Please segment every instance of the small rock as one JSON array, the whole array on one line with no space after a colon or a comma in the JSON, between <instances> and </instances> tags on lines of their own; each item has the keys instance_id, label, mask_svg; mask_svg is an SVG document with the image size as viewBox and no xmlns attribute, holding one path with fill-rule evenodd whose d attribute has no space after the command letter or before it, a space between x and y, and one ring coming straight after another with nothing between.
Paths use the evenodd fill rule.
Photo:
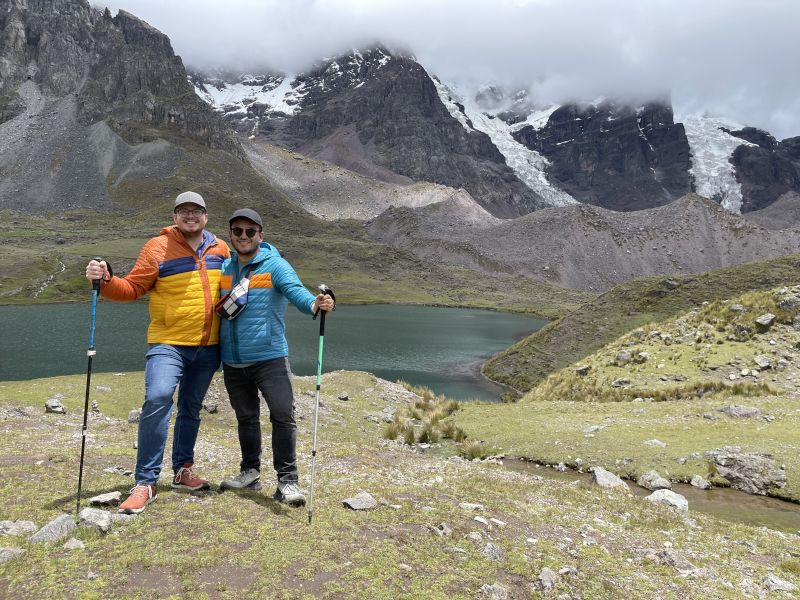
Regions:
<instances>
[{"instance_id":1,"label":"small rock","mask_svg":"<svg viewBox=\"0 0 800 600\"><path fill-rule=\"evenodd\" d=\"M775 315L771 313L766 313L766 314L759 316L755 321L758 326L763 330L768 329L773 323L775 319Z\"/></svg>"},{"instance_id":2,"label":"small rock","mask_svg":"<svg viewBox=\"0 0 800 600\"><path fill-rule=\"evenodd\" d=\"M62 414L66 414L66 409L61 403L60 399L64 396L60 394L56 394L56 395L46 401L45 408L47 413Z\"/></svg>"},{"instance_id":3,"label":"small rock","mask_svg":"<svg viewBox=\"0 0 800 600\"><path fill-rule=\"evenodd\" d=\"M615 364L618 366L623 366L631 362L632 358L631 351L623 350L618 352L615 358Z\"/></svg>"},{"instance_id":4,"label":"small rock","mask_svg":"<svg viewBox=\"0 0 800 600\"><path fill-rule=\"evenodd\" d=\"M458 505L458 509L459 508L463 510L474 511L472 510L479 511L484 511L485 509L483 505L478 503L471 503L463 502Z\"/></svg>"},{"instance_id":5,"label":"small rock","mask_svg":"<svg viewBox=\"0 0 800 600\"><path fill-rule=\"evenodd\" d=\"M670 566L674 568L681 573L686 574L695 571L696 567L683 556L670 548L659 551L656 556L659 563Z\"/></svg>"},{"instance_id":6,"label":"small rock","mask_svg":"<svg viewBox=\"0 0 800 600\"><path fill-rule=\"evenodd\" d=\"M212 398L208 398L203 400L202 407L203 409L210 414L214 414L218 412L219 408L219 403L217 399Z\"/></svg>"},{"instance_id":7,"label":"small rock","mask_svg":"<svg viewBox=\"0 0 800 600\"><path fill-rule=\"evenodd\" d=\"M117 506L120 504L121 496L121 492L117 491L113 491L93 497L89 499L89 504L93 506Z\"/></svg>"},{"instance_id":8,"label":"small rock","mask_svg":"<svg viewBox=\"0 0 800 600\"><path fill-rule=\"evenodd\" d=\"M758 408L738 405L731 405L720 409L721 412L731 417L740 418L751 418L760 416L761 412Z\"/></svg>"},{"instance_id":9,"label":"small rock","mask_svg":"<svg viewBox=\"0 0 800 600\"><path fill-rule=\"evenodd\" d=\"M772 574L769 574L762 579L762 586L769 592L777 591L794 592L798 590L797 586L790 582L780 578Z\"/></svg>"},{"instance_id":10,"label":"small rock","mask_svg":"<svg viewBox=\"0 0 800 600\"><path fill-rule=\"evenodd\" d=\"M25 552L24 548L14 547L0 547L0 565L8 561L17 556L24 554Z\"/></svg>"},{"instance_id":11,"label":"small rock","mask_svg":"<svg viewBox=\"0 0 800 600\"><path fill-rule=\"evenodd\" d=\"M58 541L68 536L76 527L75 523L72 516L65 514L54 519L43 527L28 539L32 543L45 543Z\"/></svg>"},{"instance_id":12,"label":"small rock","mask_svg":"<svg viewBox=\"0 0 800 600\"><path fill-rule=\"evenodd\" d=\"M640 476L637 481L638 485L652 491L660 489L671 489L672 486L670 481L661 476L657 471L648 471Z\"/></svg>"},{"instance_id":13,"label":"small rock","mask_svg":"<svg viewBox=\"0 0 800 600\"><path fill-rule=\"evenodd\" d=\"M630 384L630 380L626 378L616 378L611 384L611 386L616 388L623 387L624 387Z\"/></svg>"},{"instance_id":14,"label":"small rock","mask_svg":"<svg viewBox=\"0 0 800 600\"><path fill-rule=\"evenodd\" d=\"M694 475L691 479L690 484L695 487L702 489L711 489L712 485L701 476L699 475Z\"/></svg>"},{"instance_id":15,"label":"small rock","mask_svg":"<svg viewBox=\"0 0 800 600\"><path fill-rule=\"evenodd\" d=\"M586 376L590 370L590 366L588 365L581 365L575 368L576 375L577 374L581 376Z\"/></svg>"},{"instance_id":16,"label":"small rock","mask_svg":"<svg viewBox=\"0 0 800 600\"><path fill-rule=\"evenodd\" d=\"M85 548L85 544L82 541L75 538L71 538L64 544L63 548L67 550L72 550L81 549Z\"/></svg>"},{"instance_id":17,"label":"small rock","mask_svg":"<svg viewBox=\"0 0 800 600\"><path fill-rule=\"evenodd\" d=\"M771 368L771 362L769 358L764 355L757 355L754 357L754 361L759 368L763 370Z\"/></svg>"},{"instance_id":18,"label":"small rock","mask_svg":"<svg viewBox=\"0 0 800 600\"><path fill-rule=\"evenodd\" d=\"M482 534L478 531L473 531L464 536L468 539L478 542L483 540L483 538Z\"/></svg>"},{"instance_id":19,"label":"small rock","mask_svg":"<svg viewBox=\"0 0 800 600\"><path fill-rule=\"evenodd\" d=\"M662 504L681 511L688 511L688 502L685 497L670 490L664 489L660 489L647 496L645 499L651 502Z\"/></svg>"},{"instance_id":20,"label":"small rock","mask_svg":"<svg viewBox=\"0 0 800 600\"><path fill-rule=\"evenodd\" d=\"M107 533L111 530L112 520L109 512L94 508L85 508L80 511L79 515L79 521L82 526L89 527L94 527L103 533Z\"/></svg>"},{"instance_id":21,"label":"small rock","mask_svg":"<svg viewBox=\"0 0 800 600\"><path fill-rule=\"evenodd\" d=\"M473 517L473 520L482 524L486 526L487 527L491 528L491 525L490 525L488 520L485 518L481 516L477 516Z\"/></svg>"},{"instance_id":22,"label":"small rock","mask_svg":"<svg viewBox=\"0 0 800 600\"><path fill-rule=\"evenodd\" d=\"M112 391L112 389L111 388L107 386L97 385L95 389L97 390L95 391L107 393Z\"/></svg>"},{"instance_id":23,"label":"small rock","mask_svg":"<svg viewBox=\"0 0 800 600\"><path fill-rule=\"evenodd\" d=\"M482 585L479 591L482 597L491 599L492 600L507 600L509 597L507 590L501 585L496 583L491 585L485 584Z\"/></svg>"},{"instance_id":24,"label":"small rock","mask_svg":"<svg viewBox=\"0 0 800 600\"><path fill-rule=\"evenodd\" d=\"M744 312L745 309L743 305L736 303L738 304L732 304L728 309L732 312Z\"/></svg>"},{"instance_id":25,"label":"small rock","mask_svg":"<svg viewBox=\"0 0 800 600\"><path fill-rule=\"evenodd\" d=\"M645 445L662 448L666 448L667 444L657 439L650 439L652 440L647 440L642 443Z\"/></svg>"},{"instance_id":26,"label":"small rock","mask_svg":"<svg viewBox=\"0 0 800 600\"><path fill-rule=\"evenodd\" d=\"M545 566L540 572L534 584L537 589L547 592L555 588L559 580L559 576L551 569Z\"/></svg>"},{"instance_id":27,"label":"small rock","mask_svg":"<svg viewBox=\"0 0 800 600\"><path fill-rule=\"evenodd\" d=\"M370 510L377 507L377 500L366 491L359 491L355 497L343 500L342 502L344 506L353 510Z\"/></svg>"},{"instance_id":28,"label":"small rock","mask_svg":"<svg viewBox=\"0 0 800 600\"><path fill-rule=\"evenodd\" d=\"M498 561L502 560L503 556L503 552L501 548L495 544L488 541L481 552L482 556L490 560L494 560Z\"/></svg>"},{"instance_id":29,"label":"small rock","mask_svg":"<svg viewBox=\"0 0 800 600\"><path fill-rule=\"evenodd\" d=\"M10 536L17 536L30 534L38 530L33 521L20 520L15 521L0 521L0 534Z\"/></svg>"},{"instance_id":30,"label":"small rock","mask_svg":"<svg viewBox=\"0 0 800 600\"><path fill-rule=\"evenodd\" d=\"M349 397L347 393L346 393L343 392L338 394L337 398L342 401L348 401L349 399Z\"/></svg>"},{"instance_id":31,"label":"small rock","mask_svg":"<svg viewBox=\"0 0 800 600\"><path fill-rule=\"evenodd\" d=\"M489 518L490 522L497 526L501 528L506 527L507 523L499 519L495 518Z\"/></svg>"},{"instance_id":32,"label":"small rock","mask_svg":"<svg viewBox=\"0 0 800 600\"><path fill-rule=\"evenodd\" d=\"M438 536L443 537L449 537L452 533L452 529L447 524L443 522L436 526L431 528Z\"/></svg>"},{"instance_id":33,"label":"small rock","mask_svg":"<svg viewBox=\"0 0 800 600\"><path fill-rule=\"evenodd\" d=\"M127 419L129 423L138 423L140 419L142 410L140 409L134 409L129 412Z\"/></svg>"}]
</instances>

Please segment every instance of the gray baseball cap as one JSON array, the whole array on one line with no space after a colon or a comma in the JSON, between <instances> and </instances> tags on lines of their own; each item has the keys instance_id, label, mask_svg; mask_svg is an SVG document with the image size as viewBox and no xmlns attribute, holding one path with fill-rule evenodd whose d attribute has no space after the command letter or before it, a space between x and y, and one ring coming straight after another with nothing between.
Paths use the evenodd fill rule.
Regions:
<instances>
[{"instance_id":1,"label":"gray baseball cap","mask_svg":"<svg viewBox=\"0 0 800 600\"><path fill-rule=\"evenodd\" d=\"M235 219L240 218L244 218L250 220L255 223L260 227L263 228L263 223L261 218L259 214L255 211L251 209L247 208L236 210L230 218L228 223L232 223Z\"/></svg>"},{"instance_id":2,"label":"gray baseball cap","mask_svg":"<svg viewBox=\"0 0 800 600\"><path fill-rule=\"evenodd\" d=\"M175 200L174 204L174 208L176 208L182 204L191 203L195 204L205 209L206 205L202 196L198 193L191 191L187 191L178 195Z\"/></svg>"}]
</instances>

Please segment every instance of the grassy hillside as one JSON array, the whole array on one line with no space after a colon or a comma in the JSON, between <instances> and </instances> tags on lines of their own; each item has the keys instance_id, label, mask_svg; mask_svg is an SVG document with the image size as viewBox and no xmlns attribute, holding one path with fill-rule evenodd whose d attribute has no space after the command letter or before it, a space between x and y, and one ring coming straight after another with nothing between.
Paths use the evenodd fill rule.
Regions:
<instances>
[{"instance_id":1,"label":"grassy hillside","mask_svg":"<svg viewBox=\"0 0 800 600\"><path fill-rule=\"evenodd\" d=\"M651 277L634 280L621 285L587 303L574 312L550 324L536 333L489 360L484 367L485 374L490 378L523 391L530 390L550 373L582 359L628 331L648 323L666 320L704 302L730 298L749 290L760 290L797 283L800 276L800 255L791 255L779 259L716 270L704 274L678 277Z\"/></svg>"},{"instance_id":2,"label":"grassy hillside","mask_svg":"<svg viewBox=\"0 0 800 600\"><path fill-rule=\"evenodd\" d=\"M577 597L586 598L759 598L768 587L768 575L800 585L800 568L794 536L766 529L727 523L701 514L681 515L632 496L511 471L491 462L473 462L447 457L455 452L449 442L431 452L382 439L383 421L377 415L392 411L399 413L421 401L418 395L364 373L335 372L323 376L313 523L308 525L306 510L286 507L270 499L274 484L266 450L262 493L207 492L194 495L173 491L162 477L156 501L128 523L115 523L106 535L85 526L69 534L84 545L70 551L60 542L33 544L24 536L0 536L0 598L126 599L157 598L227 599L240 598L313 599L320 598L437 599ZM60 515L74 514L84 377L76 376L16 383L0 383L0 451L4 471L0 483L0 521L28 520L39 528ZM136 425L127 423L127 412L141 403L142 373L96 375L92 392L102 414L90 418L83 486L87 497L112 490L125 491L132 485ZM199 471L216 483L237 470L239 457L234 416L220 381L215 379L209 397L220 401L218 413L204 414L195 455ZM314 378L297 380L298 450L301 487L308 489ZM354 513L341 503L362 489L377 499L375 510ZM44 400L61 392L67 416L42 414ZM264 434L269 435L269 421L263 416ZM349 395L348 402L336 399L342 391Z\"/></svg>"},{"instance_id":3,"label":"grassy hillside","mask_svg":"<svg viewBox=\"0 0 800 600\"><path fill-rule=\"evenodd\" d=\"M747 293L729 300L706 303L674 319L634 329L581 360L550 375L516 404L499 406L473 404L463 407L455 421L470 435L512 454L555 465L562 463L577 469L598 464L633 479L652 469L675 481L688 481L696 474L726 486L725 480L715 480L715 471L706 453L727 446L737 446L744 452L766 453L774 458L775 464L785 466L786 487L771 490L774 495L800 501L800 459L797 432L800 425L800 327L800 286ZM759 326L755 320L768 313L776 317L770 326ZM744 407L747 414L729 414L733 406Z\"/></svg>"},{"instance_id":4,"label":"grassy hillside","mask_svg":"<svg viewBox=\"0 0 800 600\"><path fill-rule=\"evenodd\" d=\"M486 277L465 269L447 267L370 241L363 233L363 225L356 222L330 223L317 219L294 204L253 169L222 150L210 150L194 142L153 131L142 133L143 140L161 134L184 149L184 159L175 172L165 179L127 178L114 188L117 173L108 175L112 205L93 211L59 212L56 206L50 215L26 215L0 210L0 243L4 250L0 255L0 303L69 301L86 299L87 285L82 275L86 261L96 254L109 258L119 273L128 270L145 240L171 221L171 202L177 194L190 188L204 195L209 208L209 230L227 236L227 217L237 208L248 206L257 209L265 220L265 238L285 252L309 287L323 281L334 288L344 303L400 302L496 308L534 313L550 319L565 314L593 296L586 293L567 290L526 278Z\"/></svg>"}]
</instances>

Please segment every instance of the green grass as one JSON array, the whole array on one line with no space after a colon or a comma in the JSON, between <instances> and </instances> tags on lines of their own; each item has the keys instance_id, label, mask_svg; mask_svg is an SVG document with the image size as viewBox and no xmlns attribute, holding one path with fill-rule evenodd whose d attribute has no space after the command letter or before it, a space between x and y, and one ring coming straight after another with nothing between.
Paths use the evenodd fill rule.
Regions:
<instances>
[{"instance_id":1,"label":"green grass","mask_svg":"<svg viewBox=\"0 0 800 600\"><path fill-rule=\"evenodd\" d=\"M583 597L682 598L731 597L726 581L738 586L744 571L755 583L774 570L789 581L800 583L795 564L789 558L795 540L768 530L721 522L701 514L692 516L697 528L688 527L683 517L635 498L508 471L494 464L448 459L413 451L399 441L387 442L380 437L384 425L365 421L364 416L388 406L398 410L409 405L436 410L439 403L425 397L391 399L398 389L365 373L334 372L323 376L313 524L307 524L306 511L281 505L269 499L274 481L266 444L263 493L207 493L191 496L160 484L157 501L129 525L116 525L108 536L82 529L74 533L87 547L69 552L58 544L33 546L21 538L4 537L3 545L24 548L25 554L0 565L0 596L7 598L233 598L248 597L457 599L479 598L481 586L499 582L512 597L528 597L541 568L574 567L576 576L562 576L554 593ZM84 377L75 376L0 384L0 454L3 466L0 494L2 520L29 519L40 525L74 508ZM124 418L142 399L142 373L120 375L98 374L93 381L112 390L94 393L105 417L89 419L84 489L87 496L113 489L127 490L132 480L106 468L134 466L136 427ZM211 389L222 396L218 414L204 414L196 454L199 470L216 482L237 470L239 458L235 419L218 378ZM314 377L297 378L298 450L301 488L309 484ZM647 550L658 551L665 537L695 564L709 569L709 575L689 581L673 570L645 559ZM352 512L340 502L364 489L383 502L372 512ZM67 416L42 415L43 401L57 391L64 394ZM486 509L478 514L508 524L487 526L472 520L476 513L458 508L461 502L480 502ZM487 560L482 553L489 541L501 549L502 561ZM453 533L443 538L433 531L444 522ZM518 409L522 406L495 404L485 409ZM338 390L348 390L349 402L337 401ZM270 424L265 414L261 420L267 436ZM678 403L647 405L660 410ZM471 409L462 405L449 419ZM756 557L743 542L759 548ZM539 408L556 403L532 403ZM480 533L480 541L466 537Z\"/></svg>"},{"instance_id":2,"label":"green grass","mask_svg":"<svg viewBox=\"0 0 800 600\"><path fill-rule=\"evenodd\" d=\"M470 439L481 439L510 453L548 464L564 463L573 467L599 465L635 479L648 470L656 470L675 481L689 481L694 474L710 476L705 452L726 446L740 446L743 451L772 454L777 465L786 464L788 486L772 491L775 495L800 501L800 466L796 432L800 422L800 365L796 359L800 333L791 326L800 309L779 306L786 295L778 289L748 293L691 310L678 318L633 329L578 362L551 373L516 404L490 405L471 402L456 414L456 423L466 431ZM722 408L736 404L758 408L764 418L733 418L719 412ZM780 316L768 331L756 331L755 319L769 310ZM772 368L754 371L756 354L770 357ZM742 342L735 338L734 331L745 324L755 331ZM644 443L655 438L667 444L666 448L651 447ZM648 358L628 363L621 351L634 358L644 352ZM745 309L730 311L734 304L741 304ZM611 385L624 379L628 382L622 386ZM786 361L779 369L778 359Z\"/></svg>"}]
</instances>

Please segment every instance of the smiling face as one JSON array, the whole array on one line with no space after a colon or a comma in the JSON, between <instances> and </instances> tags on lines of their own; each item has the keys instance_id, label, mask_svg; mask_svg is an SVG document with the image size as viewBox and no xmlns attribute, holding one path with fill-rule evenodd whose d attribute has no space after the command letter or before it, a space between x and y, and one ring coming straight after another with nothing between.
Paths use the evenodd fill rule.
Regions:
<instances>
[{"instance_id":1,"label":"smiling face","mask_svg":"<svg viewBox=\"0 0 800 600\"><path fill-rule=\"evenodd\" d=\"M206 225L208 220L208 216L205 209L193 203L184 203L175 208L173 215L173 220L178 229L188 238L192 238L198 236L202 232Z\"/></svg>"},{"instance_id":2,"label":"smiling face","mask_svg":"<svg viewBox=\"0 0 800 600\"><path fill-rule=\"evenodd\" d=\"M244 218L237 218L230 223L230 237L232 245L241 258L250 259L258 252L259 246L263 239L263 234L259 225L248 219Z\"/></svg>"}]
</instances>

